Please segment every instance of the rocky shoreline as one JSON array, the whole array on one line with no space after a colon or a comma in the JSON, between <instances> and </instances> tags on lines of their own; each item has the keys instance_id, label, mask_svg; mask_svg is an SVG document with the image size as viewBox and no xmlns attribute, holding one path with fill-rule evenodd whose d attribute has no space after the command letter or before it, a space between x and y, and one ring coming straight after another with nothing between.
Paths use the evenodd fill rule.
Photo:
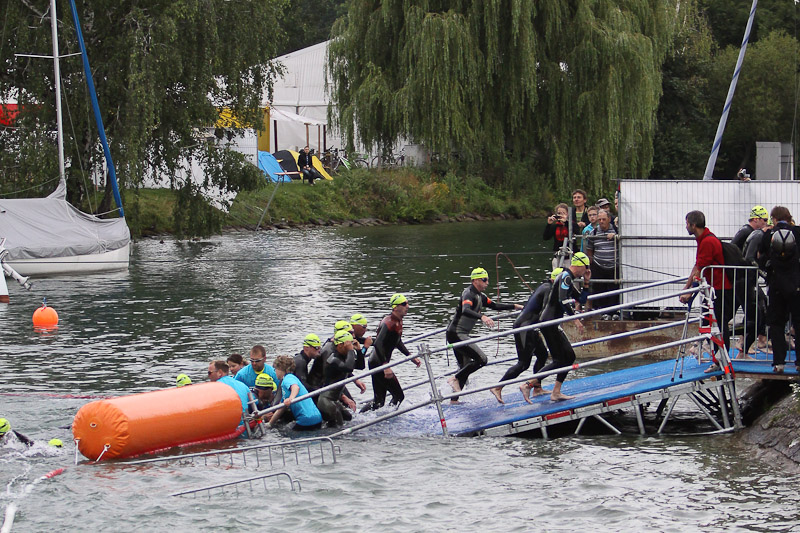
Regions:
<instances>
[{"instance_id":1,"label":"rocky shoreline","mask_svg":"<svg viewBox=\"0 0 800 533\"><path fill-rule=\"evenodd\" d=\"M788 382L760 381L755 384L743 394L743 415L747 427L739 433L738 438L744 444L754 448L759 459L769 462L780 464L793 473L800 473L800 387L796 384L790 388ZM752 421L747 418L755 417Z\"/></svg>"}]
</instances>

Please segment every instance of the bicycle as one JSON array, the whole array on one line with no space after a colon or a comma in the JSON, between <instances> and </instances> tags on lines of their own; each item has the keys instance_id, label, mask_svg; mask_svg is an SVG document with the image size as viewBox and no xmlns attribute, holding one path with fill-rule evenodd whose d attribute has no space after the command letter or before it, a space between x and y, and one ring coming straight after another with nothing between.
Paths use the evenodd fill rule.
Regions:
<instances>
[{"instance_id":1,"label":"bicycle","mask_svg":"<svg viewBox=\"0 0 800 533\"><path fill-rule=\"evenodd\" d=\"M330 148L324 152L322 160L323 162L323 166L331 172L338 172L339 168L343 166L347 171L357 167L362 168L369 168L369 163L359 153L352 153L353 160L351 161L347 158L344 150L336 148Z\"/></svg>"},{"instance_id":2,"label":"bicycle","mask_svg":"<svg viewBox=\"0 0 800 533\"><path fill-rule=\"evenodd\" d=\"M405 146L399 152L375 156L371 161L371 165L374 167L378 166L382 167L403 166L405 161Z\"/></svg>"}]
</instances>

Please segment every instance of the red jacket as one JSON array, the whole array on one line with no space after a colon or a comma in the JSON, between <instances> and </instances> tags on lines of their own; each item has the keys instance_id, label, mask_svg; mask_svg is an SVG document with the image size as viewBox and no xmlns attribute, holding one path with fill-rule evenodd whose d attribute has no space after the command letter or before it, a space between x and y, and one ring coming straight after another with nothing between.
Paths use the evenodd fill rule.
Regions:
<instances>
[{"instance_id":1,"label":"red jacket","mask_svg":"<svg viewBox=\"0 0 800 533\"><path fill-rule=\"evenodd\" d=\"M706 227L697 239L696 266L701 272L704 267L711 265L725 265L721 241ZM704 276L708 282L715 290L728 289L733 287L725 275L723 269L706 269Z\"/></svg>"}]
</instances>

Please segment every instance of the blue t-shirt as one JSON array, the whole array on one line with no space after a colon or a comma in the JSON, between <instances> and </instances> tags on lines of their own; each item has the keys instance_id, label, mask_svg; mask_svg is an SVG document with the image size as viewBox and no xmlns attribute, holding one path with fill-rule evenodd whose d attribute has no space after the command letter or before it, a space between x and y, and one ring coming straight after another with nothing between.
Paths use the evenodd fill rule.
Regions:
<instances>
[{"instance_id":1,"label":"blue t-shirt","mask_svg":"<svg viewBox=\"0 0 800 533\"><path fill-rule=\"evenodd\" d=\"M244 367L237 372L235 379L245 384L247 387L252 388L255 386L255 382L258 374L253 368L251 364ZM266 363L262 372L266 372L271 377L276 384L278 382L277 376L273 367Z\"/></svg>"},{"instance_id":2,"label":"blue t-shirt","mask_svg":"<svg viewBox=\"0 0 800 533\"><path fill-rule=\"evenodd\" d=\"M290 405L290 409L297 423L302 426L312 426L321 423L322 419L321 413L313 402L311 398L307 398L298 402L294 402ZM282 397L288 399L291 394L291 387L296 384L299 388L298 397L309 393L307 389L294 374L286 374L281 383Z\"/></svg>"},{"instance_id":3,"label":"blue t-shirt","mask_svg":"<svg viewBox=\"0 0 800 533\"><path fill-rule=\"evenodd\" d=\"M248 395L250 391L248 387L242 383L229 376L224 376L217 380L218 382L223 383L233 388L241 400L243 413L248 413L248 405L249 399Z\"/></svg>"},{"instance_id":4,"label":"blue t-shirt","mask_svg":"<svg viewBox=\"0 0 800 533\"><path fill-rule=\"evenodd\" d=\"M585 253L586 245L587 241L589 240L589 236L594 229L591 223L585 226L582 231L581 249L580 251Z\"/></svg>"}]
</instances>

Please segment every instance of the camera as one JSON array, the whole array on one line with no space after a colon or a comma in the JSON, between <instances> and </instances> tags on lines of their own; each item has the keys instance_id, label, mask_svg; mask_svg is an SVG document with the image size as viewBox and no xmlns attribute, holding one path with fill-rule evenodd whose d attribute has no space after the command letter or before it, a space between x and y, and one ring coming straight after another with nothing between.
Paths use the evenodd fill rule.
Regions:
<instances>
[{"instance_id":1,"label":"camera","mask_svg":"<svg viewBox=\"0 0 800 533\"><path fill-rule=\"evenodd\" d=\"M750 175L745 168L743 168L738 171L737 176L740 179L750 179Z\"/></svg>"}]
</instances>

